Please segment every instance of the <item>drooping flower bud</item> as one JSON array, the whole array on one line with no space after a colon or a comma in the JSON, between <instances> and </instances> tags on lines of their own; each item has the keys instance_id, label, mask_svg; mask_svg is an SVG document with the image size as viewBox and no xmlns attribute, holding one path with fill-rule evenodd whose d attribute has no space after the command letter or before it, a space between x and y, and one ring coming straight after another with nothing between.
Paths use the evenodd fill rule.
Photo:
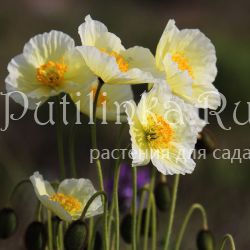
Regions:
<instances>
[{"instance_id":1,"label":"drooping flower bud","mask_svg":"<svg viewBox=\"0 0 250 250\"><path fill-rule=\"evenodd\" d=\"M125 215L122 221L120 226L121 234L122 237L125 242L129 244L132 242L132 216L129 212L129 214Z\"/></svg>"},{"instance_id":2,"label":"drooping flower bud","mask_svg":"<svg viewBox=\"0 0 250 250\"><path fill-rule=\"evenodd\" d=\"M13 235L17 227L17 218L16 214L14 210L10 208L2 208L0 212L0 239L6 239Z\"/></svg>"},{"instance_id":3,"label":"drooping flower bud","mask_svg":"<svg viewBox=\"0 0 250 250\"><path fill-rule=\"evenodd\" d=\"M155 199L157 208L161 211L163 212L167 211L170 205L171 201L171 197L170 190L169 186L166 181L160 181L156 186L154 190Z\"/></svg>"},{"instance_id":4,"label":"drooping flower bud","mask_svg":"<svg viewBox=\"0 0 250 250\"><path fill-rule=\"evenodd\" d=\"M80 220L76 220L78 221L74 221L68 228L65 234L64 239L64 243L66 250L79 250L83 249L86 242L87 236L87 228L86 224L82 221Z\"/></svg>"},{"instance_id":5,"label":"drooping flower bud","mask_svg":"<svg viewBox=\"0 0 250 250\"><path fill-rule=\"evenodd\" d=\"M203 230L200 230L197 236L197 244L198 250L214 250L215 248L214 238L213 235L210 230L206 230L202 229Z\"/></svg>"},{"instance_id":6,"label":"drooping flower bud","mask_svg":"<svg viewBox=\"0 0 250 250\"><path fill-rule=\"evenodd\" d=\"M33 249L40 250L44 250L46 246L47 241L47 237L45 225L42 223L37 221L33 221L28 227L26 231L25 238L25 243L27 250L35 250Z\"/></svg>"},{"instance_id":7,"label":"drooping flower bud","mask_svg":"<svg viewBox=\"0 0 250 250\"><path fill-rule=\"evenodd\" d=\"M209 154L213 152L216 149L217 145L216 139L214 137L212 133L209 129L206 128L205 127L199 135L197 142L195 146L195 148L199 150L200 149L205 149L207 154Z\"/></svg>"}]
</instances>

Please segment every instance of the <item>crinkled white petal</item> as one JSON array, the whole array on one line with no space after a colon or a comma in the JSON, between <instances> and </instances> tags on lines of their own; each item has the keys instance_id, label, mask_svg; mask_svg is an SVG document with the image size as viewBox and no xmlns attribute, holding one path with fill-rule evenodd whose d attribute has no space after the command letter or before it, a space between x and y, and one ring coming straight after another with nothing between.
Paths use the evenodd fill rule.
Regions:
<instances>
[{"instance_id":1,"label":"crinkled white petal","mask_svg":"<svg viewBox=\"0 0 250 250\"><path fill-rule=\"evenodd\" d=\"M82 179L66 179L62 182L60 184L58 189L58 193L62 193L66 195L69 195L74 197L82 203L83 207L84 209L84 207L92 196L97 192L94 187L91 181L90 180L81 178ZM100 196L98 196L91 204L88 210L87 209L86 218L91 217L97 215L102 214L104 209L103 206L102 200Z\"/></svg>"},{"instance_id":2,"label":"crinkled white petal","mask_svg":"<svg viewBox=\"0 0 250 250\"><path fill-rule=\"evenodd\" d=\"M100 93L99 98L103 98L103 102L98 102L96 113L97 118L104 120L106 118L107 121L119 121L124 122L126 121L125 106L125 102L133 99L133 94L132 89L130 85L112 85L104 84L102 88ZM94 96L92 90L97 88L97 82L91 84L86 84L82 85L82 87L78 92L71 94L71 98L75 103L77 108L83 113L89 116L93 115L93 102Z\"/></svg>"},{"instance_id":3,"label":"crinkled white petal","mask_svg":"<svg viewBox=\"0 0 250 250\"><path fill-rule=\"evenodd\" d=\"M197 94L202 94L202 90L209 89L217 92L216 88L212 86L212 82L214 81L217 74L216 61L216 54L214 46L208 38L201 32L197 29L187 29L179 30L176 26L174 20L170 20L167 25L158 44L156 52L156 64L159 70L165 71L167 81L174 93L188 101L197 107L204 108L211 108L216 109L220 103L219 97L219 93L210 98L207 104L198 100ZM189 75L187 71L179 69L177 63L173 61L171 64L172 56L177 53L181 54L187 61L193 74ZM201 89L197 87L201 85Z\"/></svg>"},{"instance_id":4,"label":"crinkled white petal","mask_svg":"<svg viewBox=\"0 0 250 250\"><path fill-rule=\"evenodd\" d=\"M59 203L51 200L50 199L48 196L40 196L39 200L43 205L45 207L50 210L62 220L69 222L70 222L74 219L75 221L75 218L72 217Z\"/></svg>"},{"instance_id":5,"label":"crinkled white petal","mask_svg":"<svg viewBox=\"0 0 250 250\"><path fill-rule=\"evenodd\" d=\"M141 124L137 116L137 109L136 105L134 101L131 101L127 103L126 108L127 117L130 128L129 132L131 137L132 145L132 150L131 154L132 158L132 166L143 166L148 164L150 160L150 150L147 143L145 139L145 133Z\"/></svg>"},{"instance_id":6,"label":"crinkled white petal","mask_svg":"<svg viewBox=\"0 0 250 250\"><path fill-rule=\"evenodd\" d=\"M35 172L30 178L30 180L34 188L36 194L38 198L45 195L50 196L54 194L55 192L50 183L44 180L42 175L39 174L39 172Z\"/></svg>"},{"instance_id":7,"label":"crinkled white petal","mask_svg":"<svg viewBox=\"0 0 250 250\"><path fill-rule=\"evenodd\" d=\"M190 158L194 149L198 134L205 125L204 121L200 119L196 107L186 103L180 98L171 94L165 82L164 84L155 84L149 92L143 94L138 106L133 103L130 113L127 112L130 125L130 132L132 143L137 151L140 150L139 154L144 156L142 159L136 158L140 165L144 165L148 163L149 159L145 157L145 152L150 152L149 158L151 158L152 162L161 173L166 174L180 174L191 173L195 166L195 162ZM145 127L147 127L148 120L148 116L154 117L154 115L162 117L170 126L173 132L173 137L166 148L151 148L145 137ZM132 119L136 119L134 123L131 123Z\"/></svg>"},{"instance_id":8,"label":"crinkled white petal","mask_svg":"<svg viewBox=\"0 0 250 250\"><path fill-rule=\"evenodd\" d=\"M87 15L85 18L85 22L79 26L78 31L79 34L81 39L82 45L93 46L95 46L96 41L103 33L108 32L108 30L106 26L102 23L98 21L92 19L90 15Z\"/></svg>"},{"instance_id":9,"label":"crinkled white petal","mask_svg":"<svg viewBox=\"0 0 250 250\"><path fill-rule=\"evenodd\" d=\"M63 60L63 57L65 53L69 50L73 49L75 45L74 41L71 37L64 33L59 31L58 31L53 30L48 33L45 33L37 35L30 39L28 43L26 43L24 47L23 54L27 61L31 64L36 68L46 63L50 60L54 61Z\"/></svg>"}]
</instances>

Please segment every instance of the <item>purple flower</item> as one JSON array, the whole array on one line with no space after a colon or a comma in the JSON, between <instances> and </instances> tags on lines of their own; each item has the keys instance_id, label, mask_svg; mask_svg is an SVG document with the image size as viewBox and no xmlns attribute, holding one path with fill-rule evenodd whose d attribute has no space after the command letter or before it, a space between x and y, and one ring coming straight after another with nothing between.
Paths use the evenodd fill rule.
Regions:
<instances>
[{"instance_id":1,"label":"purple flower","mask_svg":"<svg viewBox=\"0 0 250 250\"><path fill-rule=\"evenodd\" d=\"M131 206L131 202L133 194L132 183L132 175L131 168L130 166L126 164L122 164L120 170L119 184L118 191L118 196L120 208L121 210L125 210ZM150 175L149 170L146 166L141 168L137 168L137 187L138 189L142 188L145 184L149 183L150 179ZM105 189L107 192L109 200L111 200L112 196L114 181L113 177L105 181Z\"/></svg>"}]
</instances>

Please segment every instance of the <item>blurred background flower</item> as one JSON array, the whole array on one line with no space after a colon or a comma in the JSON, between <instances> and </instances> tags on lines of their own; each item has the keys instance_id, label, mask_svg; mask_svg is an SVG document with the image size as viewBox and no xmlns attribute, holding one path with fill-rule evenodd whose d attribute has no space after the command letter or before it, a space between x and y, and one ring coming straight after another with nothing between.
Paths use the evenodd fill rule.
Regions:
<instances>
[{"instance_id":1,"label":"blurred background flower","mask_svg":"<svg viewBox=\"0 0 250 250\"><path fill-rule=\"evenodd\" d=\"M118 195L120 210L124 212L131 207L132 198L133 194L132 183L132 175L131 166L125 163L123 163L120 168L120 175L119 184ZM138 168L137 177L137 186L138 190L145 186L145 185L149 183L150 179L150 172L148 167L140 167L142 168ZM114 183L114 180L112 176L111 178L105 180L105 190L107 191L108 195L109 201L111 201Z\"/></svg>"}]
</instances>

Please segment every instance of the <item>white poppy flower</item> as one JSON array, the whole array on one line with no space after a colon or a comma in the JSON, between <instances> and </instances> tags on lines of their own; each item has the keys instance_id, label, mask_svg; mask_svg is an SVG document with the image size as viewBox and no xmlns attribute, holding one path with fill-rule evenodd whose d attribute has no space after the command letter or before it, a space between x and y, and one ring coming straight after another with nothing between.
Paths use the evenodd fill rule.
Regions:
<instances>
[{"instance_id":1,"label":"white poppy flower","mask_svg":"<svg viewBox=\"0 0 250 250\"><path fill-rule=\"evenodd\" d=\"M30 41L24 45L23 53L13 58L9 64L8 67L9 74L6 79L6 88L8 92L13 91L19 91L27 95L29 99L29 108L34 109L38 101L45 102L49 97L57 95L62 92L70 93L78 89L81 84L86 83L90 83L96 80L96 78L87 67L79 51L75 47L74 39L63 33L58 31L51 31L51 32L38 35L30 39ZM17 102L24 105L23 101L19 94L14 94L10 96Z\"/></svg>"},{"instance_id":2,"label":"white poppy flower","mask_svg":"<svg viewBox=\"0 0 250 250\"><path fill-rule=\"evenodd\" d=\"M56 215L65 221L71 222L72 220L76 220L80 218L82 214L84 208L89 199L93 196L96 192L90 180L81 178L82 179L66 179L60 183L57 191L55 191L49 182L44 180L42 175L39 174L39 172L35 172L30 178L31 181L38 199L39 199L43 206L50 210ZM103 206L102 202L101 197L96 197L88 209L86 214L86 218L101 214L103 213Z\"/></svg>"},{"instance_id":3,"label":"white poppy flower","mask_svg":"<svg viewBox=\"0 0 250 250\"><path fill-rule=\"evenodd\" d=\"M132 166L139 166L148 164L151 160L153 165L163 174L180 174L191 173L195 167L195 163L191 157L199 133L205 124L206 123L199 118L196 108L189 104L187 104L180 98L171 94L165 85L154 85L150 92L143 94L138 106L132 101L127 104L126 111L128 117L128 121L130 125L130 132L132 144Z\"/></svg>"},{"instance_id":4,"label":"white poppy flower","mask_svg":"<svg viewBox=\"0 0 250 250\"><path fill-rule=\"evenodd\" d=\"M98 21L92 20L89 15L85 18L85 22L79 26L78 31L82 42L82 46L78 47L79 50L82 54L89 68L93 71L95 75L102 79L103 83L114 84L132 84L156 82L158 78L156 69L154 56L152 54L148 49L136 46L129 49L125 49L120 40L116 35L108 31L107 27L102 23Z\"/></svg>"},{"instance_id":5,"label":"white poppy flower","mask_svg":"<svg viewBox=\"0 0 250 250\"><path fill-rule=\"evenodd\" d=\"M156 65L159 70L166 73L165 78L173 93L199 108L207 108L216 109L220 104L220 96L217 90L212 84L215 79L217 73L215 48L209 39L197 29L187 29L179 30L176 26L174 20L170 20L167 25L159 41L156 52Z\"/></svg>"}]
</instances>

